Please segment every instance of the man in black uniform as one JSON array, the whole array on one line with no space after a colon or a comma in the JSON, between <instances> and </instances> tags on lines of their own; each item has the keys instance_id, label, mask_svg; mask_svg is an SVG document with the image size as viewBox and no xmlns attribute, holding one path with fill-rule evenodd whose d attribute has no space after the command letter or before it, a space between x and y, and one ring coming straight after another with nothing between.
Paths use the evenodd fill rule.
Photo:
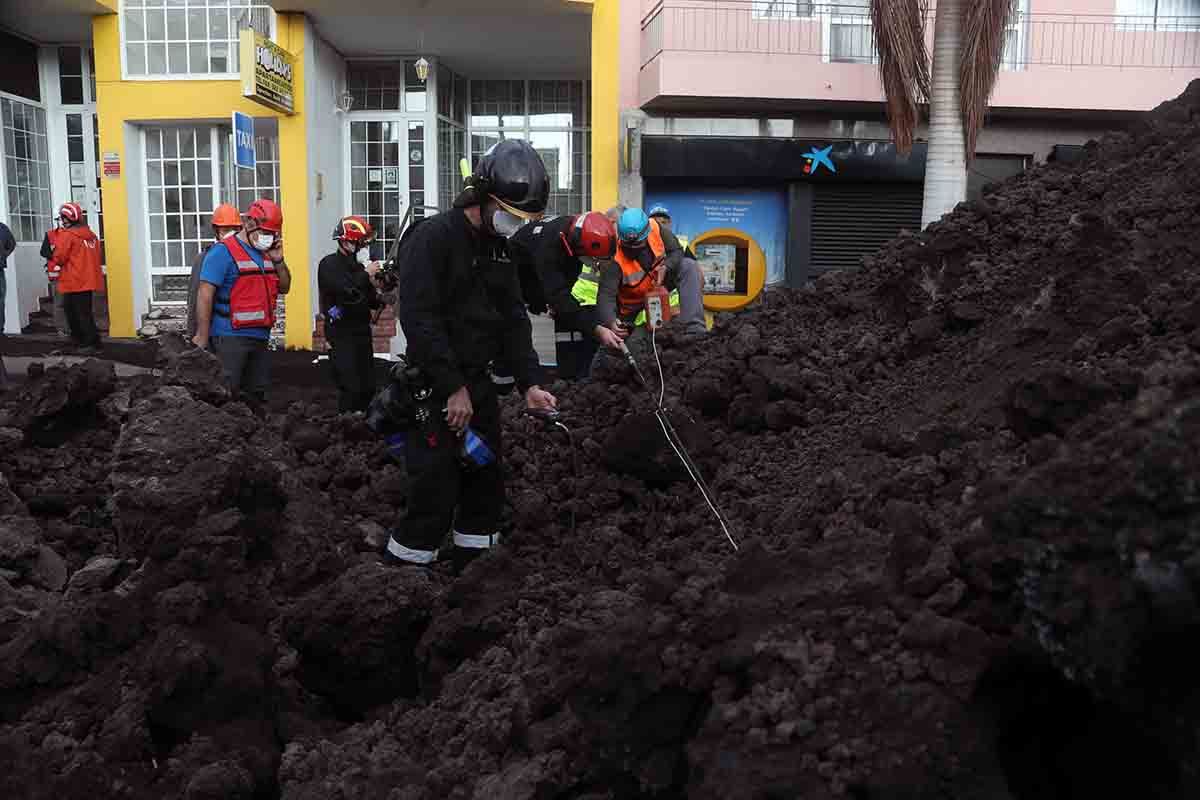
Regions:
<instances>
[{"instance_id":1,"label":"man in black uniform","mask_svg":"<svg viewBox=\"0 0 1200 800\"><path fill-rule=\"evenodd\" d=\"M604 213L589 212L583 215L559 217L527 224L509 239L508 252L517 265L523 294L530 311L539 314L549 310L555 321L559 377L586 377L598 343L619 350L622 341L613 330L601 324L596 310L597 292L599 279L598 262L613 258L616 246L616 228ZM564 336L570 337L568 344L562 341Z\"/></svg>"},{"instance_id":2,"label":"man in black uniform","mask_svg":"<svg viewBox=\"0 0 1200 800\"><path fill-rule=\"evenodd\" d=\"M505 140L485 153L452 210L424 219L408 232L397 256L400 291L397 312L408 343L407 358L422 373L432 393L428 407L445 412L409 432L405 458L410 481L407 517L401 529L393 530L387 549L391 557L407 563L427 564L437 559L442 541L451 528L457 555L475 555L496 545L504 495L499 403L488 365L500 360L508 364L529 408L545 410L556 408L556 398L538 386L540 370L514 264L506 258L505 240L523 224L544 214L550 187L543 162L527 141ZM462 452L481 438L493 457L471 461Z\"/></svg>"},{"instance_id":3,"label":"man in black uniform","mask_svg":"<svg viewBox=\"0 0 1200 800\"><path fill-rule=\"evenodd\" d=\"M339 394L339 413L365 411L375 391L375 383L371 312L382 305L372 279L381 267L376 261L364 267L357 259L357 253L374 239L374 231L366 220L358 216L349 216L339 220L332 237L338 244L338 250L322 259L319 265L318 282L321 312L326 320L325 337L331 348L330 360Z\"/></svg>"}]
</instances>

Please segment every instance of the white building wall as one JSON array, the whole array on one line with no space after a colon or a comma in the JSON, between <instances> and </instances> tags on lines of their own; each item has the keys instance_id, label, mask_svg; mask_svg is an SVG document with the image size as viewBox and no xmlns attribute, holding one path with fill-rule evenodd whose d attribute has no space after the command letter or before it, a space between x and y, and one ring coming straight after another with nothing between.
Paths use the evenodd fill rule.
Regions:
<instances>
[{"instance_id":1,"label":"white building wall","mask_svg":"<svg viewBox=\"0 0 1200 800\"><path fill-rule=\"evenodd\" d=\"M319 309L319 297L317 287L317 263L334 249L330 234L338 219L348 212L349 198L345 197L346 176L344 170L344 115L337 111L337 102L345 87L345 62L341 55L311 27L307 26L305 49L305 106L310 192L309 203L311 275L312 322Z\"/></svg>"}]
</instances>

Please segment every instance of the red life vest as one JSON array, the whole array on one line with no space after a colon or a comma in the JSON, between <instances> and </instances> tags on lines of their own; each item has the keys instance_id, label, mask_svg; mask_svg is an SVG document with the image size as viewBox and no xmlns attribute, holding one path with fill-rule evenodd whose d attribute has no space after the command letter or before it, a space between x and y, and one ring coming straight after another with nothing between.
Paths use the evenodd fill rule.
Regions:
<instances>
[{"instance_id":1,"label":"red life vest","mask_svg":"<svg viewBox=\"0 0 1200 800\"><path fill-rule=\"evenodd\" d=\"M62 265L54 260L53 253L57 245L57 238L61 230L56 228L51 228L46 233L47 240L49 244L51 252L51 257L47 260L46 267L48 280L52 282L58 281L61 275L62 269Z\"/></svg>"},{"instance_id":2,"label":"red life vest","mask_svg":"<svg viewBox=\"0 0 1200 800\"><path fill-rule=\"evenodd\" d=\"M275 264L264 257L262 267L252 259L236 236L231 236L220 243L228 249L234 260L239 274L228 297L217 296L213 313L230 318L232 328L236 330L254 328L272 328L275 323L275 312L279 289L279 280ZM217 304L226 306L228 311L217 308Z\"/></svg>"}]
</instances>

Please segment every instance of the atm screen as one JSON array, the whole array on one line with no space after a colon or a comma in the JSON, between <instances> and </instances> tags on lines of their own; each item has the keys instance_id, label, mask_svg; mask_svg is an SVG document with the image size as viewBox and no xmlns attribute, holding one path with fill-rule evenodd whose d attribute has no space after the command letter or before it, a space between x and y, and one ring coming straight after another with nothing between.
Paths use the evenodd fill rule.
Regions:
<instances>
[{"instance_id":1,"label":"atm screen","mask_svg":"<svg viewBox=\"0 0 1200 800\"><path fill-rule=\"evenodd\" d=\"M696 247L696 255L702 271L704 283L703 290L705 294L738 294L737 266L738 262L737 244L729 244L701 244Z\"/></svg>"}]
</instances>

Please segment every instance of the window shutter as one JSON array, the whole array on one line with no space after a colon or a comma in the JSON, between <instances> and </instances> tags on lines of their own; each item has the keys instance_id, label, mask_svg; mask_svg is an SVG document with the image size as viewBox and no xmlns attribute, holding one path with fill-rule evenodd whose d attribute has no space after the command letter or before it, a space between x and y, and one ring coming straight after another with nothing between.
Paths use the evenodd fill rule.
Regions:
<instances>
[{"instance_id":1,"label":"window shutter","mask_svg":"<svg viewBox=\"0 0 1200 800\"><path fill-rule=\"evenodd\" d=\"M810 272L814 276L832 269L852 269L860 266L862 257L874 252L904 229L919 231L923 196L922 184L819 184L814 187L811 238Z\"/></svg>"}]
</instances>

